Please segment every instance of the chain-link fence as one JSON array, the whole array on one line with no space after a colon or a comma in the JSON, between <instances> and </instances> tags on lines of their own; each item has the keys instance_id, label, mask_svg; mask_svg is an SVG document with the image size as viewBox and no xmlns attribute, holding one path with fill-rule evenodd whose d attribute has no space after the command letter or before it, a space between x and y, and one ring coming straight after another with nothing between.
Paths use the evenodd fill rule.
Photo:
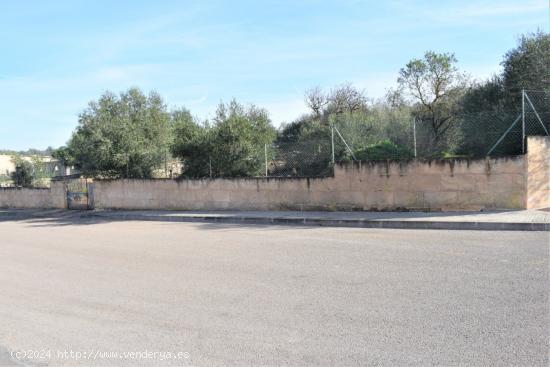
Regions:
<instances>
[{"instance_id":1,"label":"chain-link fence","mask_svg":"<svg viewBox=\"0 0 550 367\"><path fill-rule=\"evenodd\" d=\"M336 114L325 120L312 120L297 134L281 134L275 143L255 147L229 145L221 150L207 150L202 158L183 162L183 167L194 174L188 177L233 177L256 176L279 177L320 177L333 175L334 162L356 160L372 160L463 157L472 158L518 155L525 152L525 137L532 135L550 135L550 91L523 91L521 102L515 109L497 109L465 114L450 114L446 116L437 116L438 120L431 116L414 116L413 110L375 110L352 114Z\"/></svg>"},{"instance_id":2,"label":"chain-link fence","mask_svg":"<svg viewBox=\"0 0 550 367\"><path fill-rule=\"evenodd\" d=\"M526 150L526 136L543 135L550 136L550 91L538 91L524 90L521 95L521 109L516 112L501 113L496 114L493 112L493 117L485 121L485 130L478 132L477 137L478 141L485 131L491 134L486 141L491 143L497 134L498 138L487 152L486 156L497 156L523 154ZM502 121L493 126L490 123L496 119ZM481 146L481 142L477 145Z\"/></svg>"},{"instance_id":3,"label":"chain-link fence","mask_svg":"<svg viewBox=\"0 0 550 367\"><path fill-rule=\"evenodd\" d=\"M274 144L265 146L265 176L326 176L332 174L333 163L337 161L413 158L477 157L516 155L525 153L525 137L533 135L550 135L550 91L524 91L521 108L514 110L497 110L466 114L453 115L445 124L445 130L438 136L429 120L423 120L418 118L398 119L383 121L358 121L342 118L335 123L322 127L316 137L298 141Z\"/></svg>"},{"instance_id":4,"label":"chain-link fence","mask_svg":"<svg viewBox=\"0 0 550 367\"><path fill-rule=\"evenodd\" d=\"M459 134L457 141L459 147L457 151L459 155L470 157L500 156L521 154L522 140L521 113L517 111L484 111L484 112L462 115L457 117L457 123Z\"/></svg>"},{"instance_id":5,"label":"chain-link fence","mask_svg":"<svg viewBox=\"0 0 550 367\"><path fill-rule=\"evenodd\" d=\"M280 143L266 146L266 162L267 166L266 175L283 177L294 176L326 176L332 174L332 139L324 138L320 138L315 140Z\"/></svg>"},{"instance_id":6,"label":"chain-link fence","mask_svg":"<svg viewBox=\"0 0 550 367\"><path fill-rule=\"evenodd\" d=\"M523 128L522 141L522 152L525 152L525 137L533 135L545 135L550 136L550 91L539 91L527 90L522 92L522 124Z\"/></svg>"}]
</instances>

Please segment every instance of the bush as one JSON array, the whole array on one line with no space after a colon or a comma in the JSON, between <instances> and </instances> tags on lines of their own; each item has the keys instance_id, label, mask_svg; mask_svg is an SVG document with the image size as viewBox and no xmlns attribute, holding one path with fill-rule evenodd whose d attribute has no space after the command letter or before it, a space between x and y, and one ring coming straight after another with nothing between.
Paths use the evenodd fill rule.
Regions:
<instances>
[{"instance_id":1,"label":"bush","mask_svg":"<svg viewBox=\"0 0 550 367\"><path fill-rule=\"evenodd\" d=\"M245 107L234 100L227 104L220 104L213 120L213 124L198 125L188 113L183 113L174 123L174 132L175 138L172 147L172 153L181 159L184 166L183 177L197 178L204 177L242 177L263 175L265 158L264 153L265 145L272 142L276 133L269 120L267 111L253 106Z\"/></svg>"},{"instance_id":2,"label":"bush","mask_svg":"<svg viewBox=\"0 0 550 367\"><path fill-rule=\"evenodd\" d=\"M15 186L22 187L31 187L34 177L34 172L33 165L29 162L22 159L17 159L15 162L15 171L11 173L11 178Z\"/></svg>"},{"instance_id":3,"label":"bush","mask_svg":"<svg viewBox=\"0 0 550 367\"><path fill-rule=\"evenodd\" d=\"M396 159L410 159L414 157L414 154L408 149L404 147L396 145L392 141L388 140L382 140L377 143L368 145L362 148L358 149L355 153L356 158L360 160L373 160Z\"/></svg>"},{"instance_id":4,"label":"bush","mask_svg":"<svg viewBox=\"0 0 550 367\"><path fill-rule=\"evenodd\" d=\"M147 96L139 89L132 88L118 96L108 92L104 93L98 100L90 102L88 108L79 115L79 125L73 134L67 146L56 152L56 156L68 163L72 163L86 175L95 177L114 178L152 178L155 170L166 160L171 137L170 118L164 102L158 93L152 92Z\"/></svg>"}]
</instances>

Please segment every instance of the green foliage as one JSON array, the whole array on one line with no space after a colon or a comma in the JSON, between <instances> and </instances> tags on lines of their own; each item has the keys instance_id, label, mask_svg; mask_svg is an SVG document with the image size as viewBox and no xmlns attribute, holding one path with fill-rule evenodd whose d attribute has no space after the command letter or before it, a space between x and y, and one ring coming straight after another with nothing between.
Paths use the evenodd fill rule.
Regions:
<instances>
[{"instance_id":1,"label":"green foliage","mask_svg":"<svg viewBox=\"0 0 550 367\"><path fill-rule=\"evenodd\" d=\"M292 123L284 126L279 133L276 143L276 151L271 154L275 173L287 176L314 176L331 174L332 163L331 127L335 127L334 146L334 157L336 161L344 161L351 160L352 156L343 141L355 152L359 151L365 153L367 147L376 147L367 151L374 153L373 157L361 156L365 159L395 159L412 157L411 152L404 148L395 148L395 143L390 147L383 145L381 149L374 151L380 141L385 140L394 142L399 146L408 146L412 148L412 126L411 107L406 104L399 91L391 91L387 97L363 108L328 114L324 111L321 119L315 110ZM310 99L313 100L313 92L310 92ZM320 100L317 96L314 101ZM318 89L313 91L318 94Z\"/></svg>"},{"instance_id":2,"label":"green foliage","mask_svg":"<svg viewBox=\"0 0 550 367\"><path fill-rule=\"evenodd\" d=\"M21 157L16 155L12 157L12 161L15 166L15 170L11 174L11 178L15 186L22 187L32 187L33 182L34 178L34 168L32 163L21 158Z\"/></svg>"},{"instance_id":3,"label":"green foliage","mask_svg":"<svg viewBox=\"0 0 550 367\"><path fill-rule=\"evenodd\" d=\"M70 140L66 149L60 154L67 161L71 161L87 175L112 178L149 178L153 176L154 169L160 166L167 155L171 138L171 132L168 114L163 100L157 93L152 92L146 97L139 89L133 88L117 96L109 92L101 96L99 100L90 102L88 108L79 115L79 125Z\"/></svg>"},{"instance_id":4,"label":"green foliage","mask_svg":"<svg viewBox=\"0 0 550 367\"><path fill-rule=\"evenodd\" d=\"M314 120L307 115L305 115L292 122L287 124L283 124L277 134L276 143L290 143L299 141L302 136L304 128Z\"/></svg>"},{"instance_id":5,"label":"green foliage","mask_svg":"<svg viewBox=\"0 0 550 367\"><path fill-rule=\"evenodd\" d=\"M64 146L59 148L52 151L52 157L58 160L65 166L71 166L75 165L74 152L71 151L70 147L68 147Z\"/></svg>"},{"instance_id":6,"label":"green foliage","mask_svg":"<svg viewBox=\"0 0 550 367\"><path fill-rule=\"evenodd\" d=\"M275 131L271 124L266 110L251 106L247 108L233 100L227 105L221 103L218 108L212 124L199 125L188 115L182 118L175 126L175 137L172 149L173 154L181 158L184 165L184 177L234 177L259 175L263 172L264 160L264 145L272 142L275 136Z\"/></svg>"},{"instance_id":7,"label":"green foliage","mask_svg":"<svg viewBox=\"0 0 550 367\"><path fill-rule=\"evenodd\" d=\"M522 36L517 47L507 52L502 63L503 71L500 75L496 75L484 82L473 85L464 96L462 103L462 113L473 113L485 111L521 111L521 90L550 90L550 35L541 31L535 33Z\"/></svg>"},{"instance_id":8,"label":"green foliage","mask_svg":"<svg viewBox=\"0 0 550 367\"><path fill-rule=\"evenodd\" d=\"M33 183L36 186L43 186L51 177L51 172L48 171L47 166L43 161L42 157L36 155L31 157L31 162L33 173L34 178Z\"/></svg>"},{"instance_id":9,"label":"green foliage","mask_svg":"<svg viewBox=\"0 0 550 367\"><path fill-rule=\"evenodd\" d=\"M521 112L521 90L550 90L550 35L541 31L521 37L517 47L507 52L502 63L504 71L484 82L473 85L464 96L460 110L461 143L456 152L473 156L485 156L491 147L507 130ZM505 155L521 153L521 125L517 124L499 144L498 149L492 153Z\"/></svg>"},{"instance_id":10,"label":"green foliage","mask_svg":"<svg viewBox=\"0 0 550 367\"><path fill-rule=\"evenodd\" d=\"M503 68L502 77L502 81L507 94L507 103L519 106L521 99L521 93L522 89L529 90L550 90L550 34L540 30L534 33L521 36L517 47L507 52L502 63Z\"/></svg>"},{"instance_id":11,"label":"green foliage","mask_svg":"<svg viewBox=\"0 0 550 367\"><path fill-rule=\"evenodd\" d=\"M31 148L27 150L23 151L16 151L12 150L0 149L0 155L10 155L31 156L50 156L54 150L54 148L50 147L48 147L44 150L43 150Z\"/></svg>"},{"instance_id":12,"label":"green foliage","mask_svg":"<svg viewBox=\"0 0 550 367\"><path fill-rule=\"evenodd\" d=\"M360 111L331 116L331 125L336 127L343 136L349 146L353 149L375 143L382 140L388 139L399 145L408 146L412 146L412 108L405 105L395 106L391 106L387 99L382 99L373 104L367 111ZM342 144L337 144L340 149Z\"/></svg>"},{"instance_id":13,"label":"green foliage","mask_svg":"<svg viewBox=\"0 0 550 367\"><path fill-rule=\"evenodd\" d=\"M210 160L209 156L211 148L210 130L208 126L202 126L196 121L188 110L184 109L174 111L171 115L173 134L173 141L171 147L171 153L182 160L187 177L208 177L210 173Z\"/></svg>"},{"instance_id":14,"label":"green foliage","mask_svg":"<svg viewBox=\"0 0 550 367\"><path fill-rule=\"evenodd\" d=\"M373 160L396 159L409 159L414 158L413 153L408 149L404 147L396 145L391 141L386 139L373 144L368 145L359 149L355 152L355 156L360 160Z\"/></svg>"},{"instance_id":15,"label":"green foliage","mask_svg":"<svg viewBox=\"0 0 550 367\"><path fill-rule=\"evenodd\" d=\"M454 136L458 126L454 117L458 112L461 99L466 89L467 82L466 78L455 65L457 60L454 54L438 53L427 51L422 59L413 59L400 70L398 81L402 88L406 88L416 102L414 114L419 124L427 127L427 141L424 150L429 154L446 149Z\"/></svg>"},{"instance_id":16,"label":"green foliage","mask_svg":"<svg viewBox=\"0 0 550 367\"><path fill-rule=\"evenodd\" d=\"M331 130L327 123L320 119L316 112L311 115L305 115L296 121L287 125L283 125L278 133L274 146L268 150L268 155L272 163L270 170L274 174L284 176L327 176L331 174L332 163L331 140Z\"/></svg>"},{"instance_id":17,"label":"green foliage","mask_svg":"<svg viewBox=\"0 0 550 367\"><path fill-rule=\"evenodd\" d=\"M345 83L332 89L326 93L319 87L312 88L306 91L304 97L306 104L311 109L312 115L305 116L306 119L312 119L326 126L331 116L344 113L351 113L368 110L368 101L363 91L359 90L350 83Z\"/></svg>"},{"instance_id":18,"label":"green foliage","mask_svg":"<svg viewBox=\"0 0 550 367\"><path fill-rule=\"evenodd\" d=\"M416 122L416 145L419 156L439 157L456 155L483 156L514 120L520 108L518 96L522 89L550 90L550 35L541 31L521 37L517 47L506 54L503 63L503 72L484 82L472 83L458 70L456 57L451 53L426 52L422 57L410 60L399 72L399 88L390 90L385 98L375 101L367 98L363 92L347 82L327 91L316 87L305 92L305 102L311 111L276 132L266 110L253 106L245 107L234 100L227 104L221 103L212 121L200 121L192 116L189 110L180 109L169 112L158 94L152 93L146 96L138 89L131 89L117 96L107 92L80 114L78 127L67 145L51 153L65 165L75 166L88 175L113 178L147 178L153 176L170 154L182 160L184 177L230 177L262 175L265 167L264 145L268 144L268 155L274 168L289 175L318 175L330 171L332 160L331 127L335 127L340 134L334 136L334 156L336 160L350 160L351 155L343 141L362 159L398 159L411 157L413 148L413 117ZM501 143L504 154L518 153L518 141L511 139ZM538 103L546 104L546 97L540 97ZM513 129L509 136L522 136ZM42 175L36 167L35 174Z\"/></svg>"},{"instance_id":19,"label":"green foliage","mask_svg":"<svg viewBox=\"0 0 550 367\"><path fill-rule=\"evenodd\" d=\"M505 105L504 100L506 96L506 93L501 76L496 76L496 75L484 82L473 84L469 90L467 90L462 100L461 113L474 113L486 111L501 111L505 109Z\"/></svg>"}]
</instances>

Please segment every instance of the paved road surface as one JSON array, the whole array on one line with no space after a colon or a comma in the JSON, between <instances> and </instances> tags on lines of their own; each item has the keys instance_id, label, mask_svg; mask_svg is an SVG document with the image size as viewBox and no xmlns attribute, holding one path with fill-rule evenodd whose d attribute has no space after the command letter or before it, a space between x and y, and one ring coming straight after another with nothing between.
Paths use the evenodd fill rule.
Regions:
<instances>
[{"instance_id":1,"label":"paved road surface","mask_svg":"<svg viewBox=\"0 0 550 367\"><path fill-rule=\"evenodd\" d=\"M350 229L346 228L311 228L151 222L97 222L69 217L23 221L0 221L0 365L57 366L144 366L195 365L199 366L272 365L466 366L548 366L548 332L549 232L494 232ZM29 351L41 351L44 358L15 363L10 356L15 351L21 357ZM176 357L168 360L168 351Z\"/></svg>"}]
</instances>

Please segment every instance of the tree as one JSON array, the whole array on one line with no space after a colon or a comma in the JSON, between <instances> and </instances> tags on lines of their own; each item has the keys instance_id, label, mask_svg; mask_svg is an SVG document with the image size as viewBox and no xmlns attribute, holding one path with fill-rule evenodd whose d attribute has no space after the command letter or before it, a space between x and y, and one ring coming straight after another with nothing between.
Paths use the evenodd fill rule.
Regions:
<instances>
[{"instance_id":1,"label":"tree","mask_svg":"<svg viewBox=\"0 0 550 367\"><path fill-rule=\"evenodd\" d=\"M507 93L507 103L519 106L522 90L550 90L550 34L544 32L540 30L532 34L522 35L516 48L507 52L502 63L503 68L502 77L503 86Z\"/></svg>"},{"instance_id":2,"label":"tree","mask_svg":"<svg viewBox=\"0 0 550 367\"><path fill-rule=\"evenodd\" d=\"M290 123L286 124L282 124L277 135L276 143L289 143L298 141L302 136L302 131L305 125L312 121L311 116L307 115L303 115L294 121Z\"/></svg>"},{"instance_id":3,"label":"tree","mask_svg":"<svg viewBox=\"0 0 550 367\"><path fill-rule=\"evenodd\" d=\"M517 107L511 106L506 106L505 100L507 94L501 75L495 75L483 82L472 83L472 87L468 89L463 97L461 104L462 113L476 113L484 111L501 111L506 109L511 110L517 110Z\"/></svg>"},{"instance_id":4,"label":"tree","mask_svg":"<svg viewBox=\"0 0 550 367\"><path fill-rule=\"evenodd\" d=\"M495 75L483 82L474 84L467 92L462 103L463 113L471 113L485 111L519 111L521 107L521 90L550 90L550 35L541 31L533 33L521 36L517 47L506 53L502 62L503 70L501 74Z\"/></svg>"},{"instance_id":5,"label":"tree","mask_svg":"<svg viewBox=\"0 0 550 367\"><path fill-rule=\"evenodd\" d=\"M422 59L412 59L405 67L400 70L398 81L401 87L406 88L410 94L417 102L418 109L416 114L419 120L428 124L431 135L430 150L442 149L440 144L452 125L452 120L458 109L460 99L465 92L466 78L456 67L457 60L454 54L443 53L439 54L428 50Z\"/></svg>"},{"instance_id":6,"label":"tree","mask_svg":"<svg viewBox=\"0 0 550 367\"><path fill-rule=\"evenodd\" d=\"M502 62L503 70L501 74L495 75L483 82L474 84L467 92L462 103L463 113L471 113L490 110L495 111L519 111L521 107L521 90L550 90L550 35L541 31L533 33L521 36L517 47L506 53Z\"/></svg>"},{"instance_id":7,"label":"tree","mask_svg":"<svg viewBox=\"0 0 550 367\"><path fill-rule=\"evenodd\" d=\"M487 80L473 85L466 93L461 103L462 120L461 125L463 140L459 153L478 156L484 156L495 142L504 134L521 111L521 90L550 90L550 35L541 31L521 36L517 47L507 52L502 62L503 71ZM521 126L517 125L499 144L498 148L492 154L521 154Z\"/></svg>"},{"instance_id":8,"label":"tree","mask_svg":"<svg viewBox=\"0 0 550 367\"><path fill-rule=\"evenodd\" d=\"M263 171L264 159L264 145L272 142L275 136L275 130L272 126L266 110L253 106L245 107L234 100L227 104L220 103L212 124L207 123L202 126L187 119L181 123L175 134L175 140L173 146L173 153L181 159L184 165L184 177L235 177L260 175Z\"/></svg>"},{"instance_id":9,"label":"tree","mask_svg":"<svg viewBox=\"0 0 550 367\"><path fill-rule=\"evenodd\" d=\"M30 157L33 175L33 186L47 186L53 173L48 167L48 166L44 161L43 157L36 155Z\"/></svg>"},{"instance_id":10,"label":"tree","mask_svg":"<svg viewBox=\"0 0 550 367\"><path fill-rule=\"evenodd\" d=\"M196 121L188 110L182 109L171 112L171 116L173 132L173 141L171 147L171 153L175 156L180 158L184 166L184 175L187 177L207 177L211 175L211 162L210 153L212 149L211 143L212 143L211 135L212 129L207 125L202 125Z\"/></svg>"},{"instance_id":11,"label":"tree","mask_svg":"<svg viewBox=\"0 0 550 367\"><path fill-rule=\"evenodd\" d=\"M306 90L304 95L306 104L313 112L317 118L320 118L324 108L328 103L328 97L324 93L319 86Z\"/></svg>"},{"instance_id":12,"label":"tree","mask_svg":"<svg viewBox=\"0 0 550 367\"><path fill-rule=\"evenodd\" d=\"M306 104L311 110L313 114L312 118L319 120L327 125L330 115L344 113L350 113L358 111L367 111L367 99L363 91L359 90L350 83L346 83L331 89L330 93L324 93L320 87L316 87L306 90L304 95Z\"/></svg>"},{"instance_id":13,"label":"tree","mask_svg":"<svg viewBox=\"0 0 550 367\"><path fill-rule=\"evenodd\" d=\"M380 104L383 104L388 107L392 109L400 109L404 107L408 107L408 105L404 95L402 89L398 88L399 89L389 88Z\"/></svg>"},{"instance_id":14,"label":"tree","mask_svg":"<svg viewBox=\"0 0 550 367\"><path fill-rule=\"evenodd\" d=\"M34 179L34 171L33 164L26 160L16 155L12 157L12 161L15 166L15 170L11 174L11 178L15 186L22 187L31 187Z\"/></svg>"},{"instance_id":15,"label":"tree","mask_svg":"<svg viewBox=\"0 0 550 367\"><path fill-rule=\"evenodd\" d=\"M52 157L58 160L62 165L66 167L68 166L72 166L75 164L74 157L74 152L72 152L70 148L66 146L64 146L59 148L52 151Z\"/></svg>"},{"instance_id":16,"label":"tree","mask_svg":"<svg viewBox=\"0 0 550 367\"><path fill-rule=\"evenodd\" d=\"M481 83L475 83L465 94L461 102L460 121L460 128L462 137L460 146L456 153L471 156L475 156L480 157L485 156L491 147L506 130L518 115L518 110L510 110L504 102L506 92L503 86L501 76L495 75L490 79ZM502 144L507 143L504 140ZM517 146L521 147L521 143Z\"/></svg>"},{"instance_id":17,"label":"tree","mask_svg":"<svg viewBox=\"0 0 550 367\"><path fill-rule=\"evenodd\" d=\"M183 108L171 112L170 116L173 140L171 144L171 152L176 155L180 155L184 156L188 155L186 151L188 144L196 139L197 134L201 131L201 127L194 119L189 110Z\"/></svg>"},{"instance_id":18,"label":"tree","mask_svg":"<svg viewBox=\"0 0 550 367\"><path fill-rule=\"evenodd\" d=\"M312 113L304 115L293 122L283 126L277 137L277 144L283 144L284 148L293 157L291 161L302 163L316 159L319 163L310 162L312 169L305 169L306 164L291 169L300 175L317 174L329 168L332 160L331 148L331 125L336 124L346 133L352 131L356 133L360 131L365 134L371 127L362 122L367 112L367 99L363 91L359 90L350 83L345 83L331 89L330 93L324 93L320 87L311 88L305 92L305 101ZM347 158L344 145L335 147L335 159L343 159ZM353 137L361 138L357 134Z\"/></svg>"},{"instance_id":19,"label":"tree","mask_svg":"<svg viewBox=\"0 0 550 367\"><path fill-rule=\"evenodd\" d=\"M359 90L349 83L346 83L333 89L328 97L327 112L330 113L337 113L352 112L367 109L367 99L363 91Z\"/></svg>"},{"instance_id":20,"label":"tree","mask_svg":"<svg viewBox=\"0 0 550 367\"><path fill-rule=\"evenodd\" d=\"M69 153L64 159L72 159L76 167L82 170L84 174L101 177L114 178L149 178L153 176L153 171L161 166L168 153L171 136L169 117L164 102L158 93L152 92L147 96L135 87L117 96L110 92L103 94L98 101L89 102L88 108L79 115L79 125L73 135L62 154Z\"/></svg>"}]
</instances>

